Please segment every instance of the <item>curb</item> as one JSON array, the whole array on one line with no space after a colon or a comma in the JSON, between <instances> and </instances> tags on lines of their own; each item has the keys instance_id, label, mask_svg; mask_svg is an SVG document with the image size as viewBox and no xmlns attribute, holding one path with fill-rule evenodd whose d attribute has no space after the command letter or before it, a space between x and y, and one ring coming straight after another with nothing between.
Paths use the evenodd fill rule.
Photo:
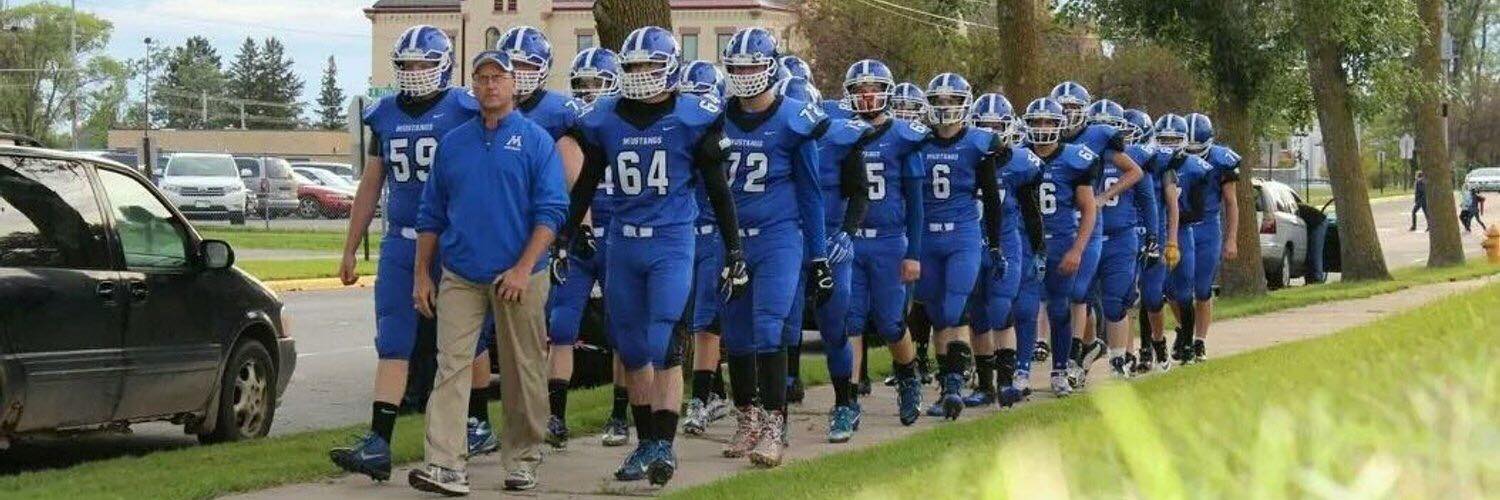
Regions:
<instances>
[{"instance_id":1,"label":"curb","mask_svg":"<svg viewBox=\"0 0 1500 500\"><path fill-rule=\"evenodd\" d=\"M374 279L362 280L356 285L344 286L339 278L314 278L310 279L278 280L262 282L269 288L278 293L309 291L322 291L349 288L362 288L372 286ZM362 278L373 278L373 276L362 276Z\"/></svg>"}]
</instances>

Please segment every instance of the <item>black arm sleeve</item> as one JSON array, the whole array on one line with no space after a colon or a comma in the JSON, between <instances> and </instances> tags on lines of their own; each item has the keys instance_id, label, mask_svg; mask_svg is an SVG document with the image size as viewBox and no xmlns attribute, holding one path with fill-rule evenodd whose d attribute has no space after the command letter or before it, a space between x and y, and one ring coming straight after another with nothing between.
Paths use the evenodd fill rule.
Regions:
<instances>
[{"instance_id":1,"label":"black arm sleeve","mask_svg":"<svg viewBox=\"0 0 1500 500\"><path fill-rule=\"evenodd\" d=\"M598 185L604 176L605 165L603 152L596 146L582 140L581 135L573 135L582 147L584 158L582 170L570 193L570 203L567 221L558 234L557 241L564 246L570 240L592 203Z\"/></svg>"},{"instance_id":2,"label":"black arm sleeve","mask_svg":"<svg viewBox=\"0 0 1500 500\"><path fill-rule=\"evenodd\" d=\"M1032 251L1039 255L1045 255L1045 246L1042 218L1040 211L1039 183L1033 183L1021 186L1018 190L1019 194L1018 202L1022 215L1022 219Z\"/></svg>"},{"instance_id":3,"label":"black arm sleeve","mask_svg":"<svg viewBox=\"0 0 1500 500\"><path fill-rule=\"evenodd\" d=\"M726 152L721 142L725 140L721 121L712 126L699 143L694 158L694 162L700 173L700 179L704 184L707 196L712 206L719 227L726 252L735 252L741 249L736 212L729 187L724 175Z\"/></svg>"},{"instance_id":4,"label":"black arm sleeve","mask_svg":"<svg viewBox=\"0 0 1500 500\"><path fill-rule=\"evenodd\" d=\"M1231 182L1235 182L1239 180L1239 165L1237 162L1234 167L1223 172L1220 177L1220 185Z\"/></svg>"},{"instance_id":5,"label":"black arm sleeve","mask_svg":"<svg viewBox=\"0 0 1500 500\"><path fill-rule=\"evenodd\" d=\"M366 152L369 156L381 158L382 156L381 142L377 133L372 130L370 133L370 137Z\"/></svg>"},{"instance_id":6,"label":"black arm sleeve","mask_svg":"<svg viewBox=\"0 0 1500 500\"><path fill-rule=\"evenodd\" d=\"M977 180L983 212L981 219L985 223L983 227L988 245L992 248L1000 247L1000 223L1003 209L997 180L996 165L1002 155L1008 164L1011 151L1007 148L1002 148L995 154L989 155L980 161L977 167Z\"/></svg>"},{"instance_id":7,"label":"black arm sleeve","mask_svg":"<svg viewBox=\"0 0 1500 500\"><path fill-rule=\"evenodd\" d=\"M861 160L864 154L861 149L853 149L841 160L840 187L842 196L848 200L841 227L844 232L852 234L859 228L868 210L868 186Z\"/></svg>"},{"instance_id":8,"label":"black arm sleeve","mask_svg":"<svg viewBox=\"0 0 1500 500\"><path fill-rule=\"evenodd\" d=\"M1126 150L1125 132L1117 130L1115 134L1109 138L1109 149L1122 153Z\"/></svg>"}]
</instances>

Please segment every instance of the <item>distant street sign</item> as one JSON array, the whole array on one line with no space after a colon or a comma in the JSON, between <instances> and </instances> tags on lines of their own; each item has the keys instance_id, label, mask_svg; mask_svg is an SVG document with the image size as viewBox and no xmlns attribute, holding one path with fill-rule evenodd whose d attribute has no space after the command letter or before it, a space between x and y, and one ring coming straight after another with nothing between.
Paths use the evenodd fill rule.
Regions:
<instances>
[{"instance_id":1,"label":"distant street sign","mask_svg":"<svg viewBox=\"0 0 1500 500\"><path fill-rule=\"evenodd\" d=\"M1409 160L1413 158L1414 146L1414 138L1409 134L1403 134L1399 140L1400 157L1405 160Z\"/></svg>"}]
</instances>

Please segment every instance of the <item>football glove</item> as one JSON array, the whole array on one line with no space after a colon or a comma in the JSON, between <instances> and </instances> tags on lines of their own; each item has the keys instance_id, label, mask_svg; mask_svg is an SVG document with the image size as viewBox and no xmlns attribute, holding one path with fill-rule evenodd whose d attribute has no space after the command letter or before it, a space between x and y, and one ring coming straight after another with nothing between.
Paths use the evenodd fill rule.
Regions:
<instances>
[{"instance_id":1,"label":"football glove","mask_svg":"<svg viewBox=\"0 0 1500 500\"><path fill-rule=\"evenodd\" d=\"M550 257L548 269L551 282L554 286L562 285L566 280L569 268L567 245L563 244L559 244L554 246L553 250Z\"/></svg>"},{"instance_id":2,"label":"football glove","mask_svg":"<svg viewBox=\"0 0 1500 500\"><path fill-rule=\"evenodd\" d=\"M1154 236L1148 234L1143 237L1143 242L1141 250L1141 256L1147 266L1154 265L1162 260L1162 250Z\"/></svg>"},{"instance_id":3,"label":"football glove","mask_svg":"<svg viewBox=\"0 0 1500 500\"><path fill-rule=\"evenodd\" d=\"M1009 264L1007 259L1004 254L1003 249L999 247L988 247L987 249L991 262L993 275L991 279L998 281L1003 279L1008 271Z\"/></svg>"},{"instance_id":4,"label":"football glove","mask_svg":"<svg viewBox=\"0 0 1500 500\"><path fill-rule=\"evenodd\" d=\"M1169 270L1173 269L1177 266L1181 259L1181 254L1178 245L1175 243L1169 242L1162 253L1162 257L1167 265Z\"/></svg>"},{"instance_id":5,"label":"football glove","mask_svg":"<svg viewBox=\"0 0 1500 500\"><path fill-rule=\"evenodd\" d=\"M1039 279L1045 276L1047 264L1046 263L1046 256L1038 254L1032 256L1032 264L1038 278Z\"/></svg>"},{"instance_id":6,"label":"football glove","mask_svg":"<svg viewBox=\"0 0 1500 500\"><path fill-rule=\"evenodd\" d=\"M827 237L827 245L828 263L834 265L841 264L848 261L853 258L852 240L849 234L843 231L839 231Z\"/></svg>"},{"instance_id":7,"label":"football glove","mask_svg":"<svg viewBox=\"0 0 1500 500\"><path fill-rule=\"evenodd\" d=\"M821 306L832 297L834 281L828 259L814 259L808 269L807 284L816 305Z\"/></svg>"},{"instance_id":8,"label":"football glove","mask_svg":"<svg viewBox=\"0 0 1500 500\"><path fill-rule=\"evenodd\" d=\"M747 263L741 250L735 250L726 255L725 264L721 274L720 291L726 301L735 299L742 295L748 287L750 279Z\"/></svg>"},{"instance_id":9,"label":"football glove","mask_svg":"<svg viewBox=\"0 0 1500 500\"><path fill-rule=\"evenodd\" d=\"M578 237L573 243L572 249L578 258L585 260L592 259L596 254L598 244L591 227L587 225L581 225L578 230Z\"/></svg>"}]
</instances>

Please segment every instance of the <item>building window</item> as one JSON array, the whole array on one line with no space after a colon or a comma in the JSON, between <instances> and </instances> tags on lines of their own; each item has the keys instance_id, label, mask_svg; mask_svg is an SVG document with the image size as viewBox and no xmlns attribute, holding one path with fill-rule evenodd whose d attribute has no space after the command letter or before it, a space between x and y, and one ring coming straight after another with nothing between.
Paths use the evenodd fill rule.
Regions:
<instances>
[{"instance_id":1,"label":"building window","mask_svg":"<svg viewBox=\"0 0 1500 500\"><path fill-rule=\"evenodd\" d=\"M684 60L697 60L699 57L699 40L697 34L683 34L681 37L682 52Z\"/></svg>"},{"instance_id":2,"label":"building window","mask_svg":"<svg viewBox=\"0 0 1500 500\"><path fill-rule=\"evenodd\" d=\"M716 59L722 61L722 55L725 49L734 35L731 33L721 33L723 32L717 34L717 40L716 53L715 55Z\"/></svg>"},{"instance_id":3,"label":"building window","mask_svg":"<svg viewBox=\"0 0 1500 500\"><path fill-rule=\"evenodd\" d=\"M491 50L495 49L500 38L501 34L498 28L492 27L485 30L485 43L484 50Z\"/></svg>"},{"instance_id":4,"label":"building window","mask_svg":"<svg viewBox=\"0 0 1500 500\"><path fill-rule=\"evenodd\" d=\"M595 42L594 35L590 34L581 34L577 36L577 48L579 52L595 46Z\"/></svg>"},{"instance_id":5,"label":"building window","mask_svg":"<svg viewBox=\"0 0 1500 500\"><path fill-rule=\"evenodd\" d=\"M497 12L504 12L513 13L518 10L517 5L518 0L494 0L493 5L493 10Z\"/></svg>"}]
</instances>

